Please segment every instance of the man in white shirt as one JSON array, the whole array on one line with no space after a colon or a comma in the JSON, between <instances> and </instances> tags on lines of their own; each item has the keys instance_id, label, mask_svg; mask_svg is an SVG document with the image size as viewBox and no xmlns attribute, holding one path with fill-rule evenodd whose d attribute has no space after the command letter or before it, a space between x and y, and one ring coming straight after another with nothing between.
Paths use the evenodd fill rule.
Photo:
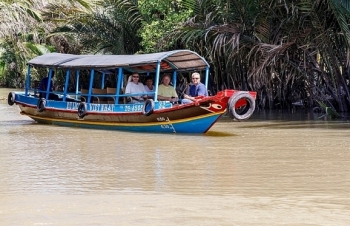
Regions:
<instances>
[{"instance_id":1,"label":"man in white shirt","mask_svg":"<svg viewBox=\"0 0 350 226\"><path fill-rule=\"evenodd\" d=\"M141 82L139 82L140 77L138 73L133 73L132 75L132 79L127 85L125 91L126 94L130 93L144 93L146 92L144 86ZM136 103L144 101L144 96L138 95L140 96L129 96L131 97L131 101L132 103Z\"/></svg>"}]
</instances>

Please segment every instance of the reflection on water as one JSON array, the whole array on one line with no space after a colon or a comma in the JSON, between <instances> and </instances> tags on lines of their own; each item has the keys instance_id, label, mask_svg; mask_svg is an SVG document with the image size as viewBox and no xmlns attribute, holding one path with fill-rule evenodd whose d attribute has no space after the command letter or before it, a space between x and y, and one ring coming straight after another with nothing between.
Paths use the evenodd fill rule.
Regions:
<instances>
[{"instance_id":1,"label":"reflection on water","mask_svg":"<svg viewBox=\"0 0 350 226\"><path fill-rule=\"evenodd\" d=\"M294 114L274 112L256 112L250 120L245 122L236 122L225 116L205 135L177 134L152 134L80 129L37 124L27 117L19 115L18 106L9 107L4 99L0 104L0 225L260 225L347 225L350 220L350 147L348 143L350 123L344 118L340 120L318 119L311 114L300 111ZM6 92L0 88L0 96L7 96Z\"/></svg>"},{"instance_id":2,"label":"reflection on water","mask_svg":"<svg viewBox=\"0 0 350 226\"><path fill-rule=\"evenodd\" d=\"M224 137L235 136L235 134L233 133L218 131L209 130L206 134L203 135L205 136L209 136L220 137ZM201 135L202 137L202 134Z\"/></svg>"}]
</instances>

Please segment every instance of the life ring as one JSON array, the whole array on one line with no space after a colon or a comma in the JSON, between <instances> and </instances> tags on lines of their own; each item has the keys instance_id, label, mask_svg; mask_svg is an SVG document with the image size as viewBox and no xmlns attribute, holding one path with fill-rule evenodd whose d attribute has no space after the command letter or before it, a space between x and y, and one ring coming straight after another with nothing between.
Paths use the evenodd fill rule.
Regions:
<instances>
[{"instance_id":1,"label":"life ring","mask_svg":"<svg viewBox=\"0 0 350 226\"><path fill-rule=\"evenodd\" d=\"M249 118L253 113L255 109L255 99L247 92L241 92L243 91L235 93L231 96L228 102L228 110L230 117L231 117L238 120L245 120ZM246 103L236 109L236 104L240 102L244 102Z\"/></svg>"},{"instance_id":2,"label":"life ring","mask_svg":"<svg viewBox=\"0 0 350 226\"><path fill-rule=\"evenodd\" d=\"M41 98L38 100L37 107L37 111L39 112L43 112L45 110L46 104L46 100L45 98Z\"/></svg>"},{"instance_id":3,"label":"life ring","mask_svg":"<svg viewBox=\"0 0 350 226\"><path fill-rule=\"evenodd\" d=\"M83 118L87 113L87 107L85 102L81 102L78 107L78 116L79 118Z\"/></svg>"},{"instance_id":4,"label":"life ring","mask_svg":"<svg viewBox=\"0 0 350 226\"><path fill-rule=\"evenodd\" d=\"M10 92L8 95L8 103L11 107L15 102L15 93L14 92Z\"/></svg>"},{"instance_id":5,"label":"life ring","mask_svg":"<svg viewBox=\"0 0 350 226\"><path fill-rule=\"evenodd\" d=\"M152 114L154 110L154 105L155 107L154 101L151 99L147 99L144 103L144 104L142 108L142 113L146 116L148 116Z\"/></svg>"}]
</instances>

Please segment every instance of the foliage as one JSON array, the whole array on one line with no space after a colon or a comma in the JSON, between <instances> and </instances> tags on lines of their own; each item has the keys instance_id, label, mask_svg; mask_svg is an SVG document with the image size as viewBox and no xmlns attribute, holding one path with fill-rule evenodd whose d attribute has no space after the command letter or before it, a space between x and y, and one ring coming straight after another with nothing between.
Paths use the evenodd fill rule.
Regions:
<instances>
[{"instance_id":1,"label":"foliage","mask_svg":"<svg viewBox=\"0 0 350 226\"><path fill-rule=\"evenodd\" d=\"M0 48L2 49L2 53L0 57L0 64L2 68L1 81L4 84L8 87L24 87L24 76L26 72L26 63L28 59L43 52L47 51L47 49L43 43L43 31L46 27L42 23L42 18L38 8L42 7L38 1L26 0L21 0L17 1L0 1L0 12L2 16L0 19Z\"/></svg>"},{"instance_id":2,"label":"foliage","mask_svg":"<svg viewBox=\"0 0 350 226\"><path fill-rule=\"evenodd\" d=\"M181 0L172 1L174 0L140 0L138 5L142 15L144 19L142 26L139 31L139 34L142 39L141 44L143 52L149 53L151 52L167 50L172 48L176 48L176 44L177 44L175 39L169 39L162 43L162 37L166 35L166 33L180 26L190 15L193 10L186 8Z\"/></svg>"},{"instance_id":3,"label":"foliage","mask_svg":"<svg viewBox=\"0 0 350 226\"><path fill-rule=\"evenodd\" d=\"M215 87L212 89L234 88L258 91L259 106L264 108L291 107L293 102L300 99L312 106L319 97L340 111L349 111L349 79L348 75L349 55L349 12L337 0L301 0L297 1L261 0L233 0L216 2L209 0L187 0L188 5L194 10L194 15L181 29L175 30L167 37L177 37L186 45L199 52L211 61Z\"/></svg>"},{"instance_id":4,"label":"foliage","mask_svg":"<svg viewBox=\"0 0 350 226\"><path fill-rule=\"evenodd\" d=\"M79 48L72 48L82 53L90 53L121 54L134 53L139 50L140 39L135 33L141 25L142 18L138 9L134 1L117 0L102 1L95 1L83 9L75 5L69 5L53 3L48 7L48 13L55 9L59 9L53 17L58 22L56 28L51 35L53 37L60 37L66 40L68 46L70 42ZM71 52L69 47L62 52Z\"/></svg>"}]
</instances>

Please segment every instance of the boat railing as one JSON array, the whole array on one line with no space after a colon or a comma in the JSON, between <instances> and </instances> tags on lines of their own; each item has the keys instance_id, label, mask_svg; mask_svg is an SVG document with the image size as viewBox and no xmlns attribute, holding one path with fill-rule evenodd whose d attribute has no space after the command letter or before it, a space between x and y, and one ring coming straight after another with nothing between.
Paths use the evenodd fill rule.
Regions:
<instances>
[{"instance_id":1,"label":"boat railing","mask_svg":"<svg viewBox=\"0 0 350 226\"><path fill-rule=\"evenodd\" d=\"M115 100L119 99L118 103L122 103L126 104L128 102L127 99L128 97L139 96L154 96L156 92L152 92L132 93L127 93L126 95L122 89L119 94L117 94L115 88L111 88L107 87L107 89L103 89L103 91L100 89L95 89L94 87L90 95L88 91L89 90L82 89L80 92L80 97L84 100L82 101L88 102L90 96L91 103L100 103L100 104L104 103L113 104L117 102ZM123 98L120 102L119 98ZM72 93L72 95L77 95L74 93ZM66 93L69 94L71 93Z\"/></svg>"},{"instance_id":2,"label":"boat railing","mask_svg":"<svg viewBox=\"0 0 350 226\"><path fill-rule=\"evenodd\" d=\"M155 92L144 92L142 93L135 93L119 94L120 95L112 94L91 94L91 96L102 97L123 97L140 96L146 96L146 95L148 96L155 95ZM88 94L85 94L85 96L88 96Z\"/></svg>"},{"instance_id":3,"label":"boat railing","mask_svg":"<svg viewBox=\"0 0 350 226\"><path fill-rule=\"evenodd\" d=\"M47 93L57 95L57 97L55 100L62 100L66 99L68 101L72 101L72 100L77 102L82 101L88 102L89 95L92 103L107 104L115 104L116 102L115 100L119 99L117 103L127 104L128 97L139 96L155 96L155 92L130 93L125 94L123 88L118 95L116 92L116 88L107 87L107 89L95 89L94 87L90 95L87 89L82 89L78 92L67 92L55 90L53 91L44 91L39 89L40 81L38 82L33 82L32 88L28 90L33 92L35 97L39 97L40 93L47 94ZM119 98L123 98L121 101ZM66 98L62 97L66 96Z\"/></svg>"},{"instance_id":4,"label":"boat railing","mask_svg":"<svg viewBox=\"0 0 350 226\"><path fill-rule=\"evenodd\" d=\"M53 91L40 90L40 85L41 81L36 81L38 80L34 81L33 80L31 87L27 90L29 91L28 95L33 95L35 97L40 97L40 93L42 93L46 95L47 93L51 94L62 95L62 97L65 93L62 91L53 90Z\"/></svg>"}]
</instances>

